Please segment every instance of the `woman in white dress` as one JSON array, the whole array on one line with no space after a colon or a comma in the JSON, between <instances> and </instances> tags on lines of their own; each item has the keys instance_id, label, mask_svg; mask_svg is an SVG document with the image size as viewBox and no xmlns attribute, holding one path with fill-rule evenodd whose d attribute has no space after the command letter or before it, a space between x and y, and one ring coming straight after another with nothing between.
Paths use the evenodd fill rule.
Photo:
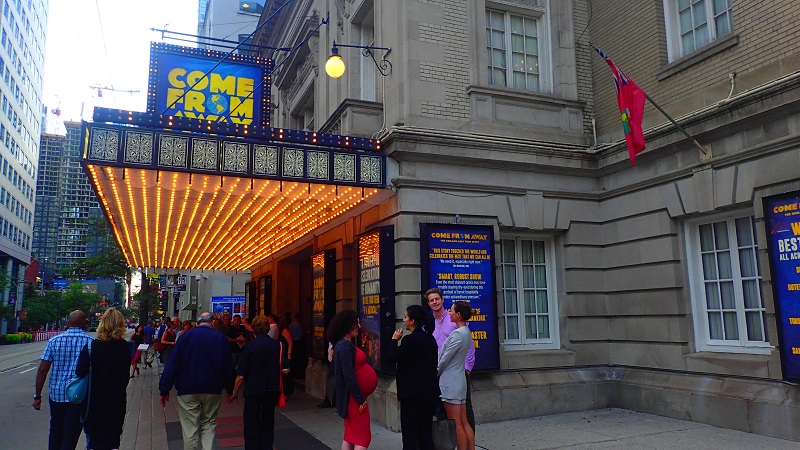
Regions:
<instances>
[{"instance_id":1,"label":"woman in white dress","mask_svg":"<svg viewBox=\"0 0 800 450\"><path fill-rule=\"evenodd\" d=\"M465 322L471 318L471 307L468 302L458 301L453 303L449 311L450 319L457 327L447 338L440 351L438 362L439 385L442 399L448 418L455 420L457 435L457 450L475 450L475 440L474 431L467 421L466 406L466 399L467 389L465 371L465 362L467 353L471 346L471 333Z\"/></svg>"}]
</instances>

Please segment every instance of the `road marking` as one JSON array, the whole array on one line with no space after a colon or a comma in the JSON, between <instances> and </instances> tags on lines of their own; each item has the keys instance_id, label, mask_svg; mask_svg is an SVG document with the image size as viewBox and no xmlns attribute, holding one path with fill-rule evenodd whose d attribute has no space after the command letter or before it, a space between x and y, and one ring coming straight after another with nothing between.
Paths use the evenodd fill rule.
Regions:
<instances>
[{"instance_id":1,"label":"road marking","mask_svg":"<svg viewBox=\"0 0 800 450\"><path fill-rule=\"evenodd\" d=\"M32 367L32 368L26 370L18 373L23 374L36 369L36 367Z\"/></svg>"}]
</instances>

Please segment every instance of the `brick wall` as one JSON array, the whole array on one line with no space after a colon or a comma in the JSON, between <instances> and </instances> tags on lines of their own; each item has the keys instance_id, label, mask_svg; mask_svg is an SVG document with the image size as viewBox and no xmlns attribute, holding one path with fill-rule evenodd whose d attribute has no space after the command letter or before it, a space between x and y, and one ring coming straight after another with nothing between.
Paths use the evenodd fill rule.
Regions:
<instances>
[{"instance_id":1,"label":"brick wall","mask_svg":"<svg viewBox=\"0 0 800 450\"><path fill-rule=\"evenodd\" d=\"M588 45L589 39L589 32L588 28L589 22L590 0L575 0L573 3L573 17L575 34L575 38L577 42L575 52L577 70L578 92L579 100L585 102L586 106L584 110L583 121L583 127L586 133L591 135L592 131L591 121L594 116L593 82L592 77L592 53L594 53Z\"/></svg>"},{"instance_id":2,"label":"brick wall","mask_svg":"<svg viewBox=\"0 0 800 450\"><path fill-rule=\"evenodd\" d=\"M420 61L420 80L425 81L439 83L445 92L445 101L441 102L426 100L421 101L421 116L455 120L460 121L468 121L470 117L470 105L466 90L469 82L468 78L469 56L468 58L467 11L463 1L455 0L421 0L420 3L441 6L443 13L443 20L441 24L428 23L422 22L419 27L420 42L441 44L444 48L444 61L440 62L426 61Z\"/></svg>"},{"instance_id":3,"label":"brick wall","mask_svg":"<svg viewBox=\"0 0 800 450\"><path fill-rule=\"evenodd\" d=\"M658 76L668 65L663 0L638 1L634 9L629 3L610 0L595 0L591 2L592 12L589 34L594 43L610 56L619 67L675 118L726 98L730 88L728 73L737 72L735 94L800 69L800 58L797 51L800 38L795 25L800 19L800 11L796 0L774 0L770 1L732 0L734 31L740 38L739 44L705 59L659 81ZM594 81L594 112L597 119L599 137L606 142L623 138L613 84L609 69L600 57L592 55L592 74ZM647 104L644 125L645 129L662 123L667 120Z\"/></svg>"}]
</instances>

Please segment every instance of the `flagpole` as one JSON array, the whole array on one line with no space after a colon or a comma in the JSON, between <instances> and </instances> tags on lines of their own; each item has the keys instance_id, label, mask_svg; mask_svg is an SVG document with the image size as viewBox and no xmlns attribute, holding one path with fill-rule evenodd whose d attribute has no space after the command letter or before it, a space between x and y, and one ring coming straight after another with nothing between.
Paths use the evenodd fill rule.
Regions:
<instances>
[{"instance_id":1,"label":"flagpole","mask_svg":"<svg viewBox=\"0 0 800 450\"><path fill-rule=\"evenodd\" d=\"M708 156L709 154L706 149L673 118L657 103L645 92L641 91L645 94L645 98L675 126L679 130L689 139L693 142L696 147L702 152L704 156ZM597 47L590 41L588 44L602 57L608 60L608 57Z\"/></svg>"},{"instance_id":2,"label":"flagpole","mask_svg":"<svg viewBox=\"0 0 800 450\"><path fill-rule=\"evenodd\" d=\"M648 95L645 92L645 98L660 112L677 128L689 139L693 142L696 147L704 154L702 155L709 156L705 148L690 134L673 118L657 103Z\"/></svg>"}]
</instances>

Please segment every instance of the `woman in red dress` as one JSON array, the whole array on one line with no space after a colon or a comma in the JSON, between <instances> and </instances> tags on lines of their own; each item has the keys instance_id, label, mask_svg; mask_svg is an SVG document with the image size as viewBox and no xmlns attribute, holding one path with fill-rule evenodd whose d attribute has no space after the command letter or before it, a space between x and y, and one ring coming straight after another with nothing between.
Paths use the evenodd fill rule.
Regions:
<instances>
[{"instance_id":1,"label":"woman in red dress","mask_svg":"<svg viewBox=\"0 0 800 450\"><path fill-rule=\"evenodd\" d=\"M373 393L377 386L377 376L374 370L366 362L366 356L364 352L353 344L353 339L358 336L360 327L357 312L350 310L346 310L337 314L330 323L328 332L330 341L335 342L333 362L336 385L336 402L337 412L344 420L344 436L342 446L342 450L359 450L368 448L371 441L370 416L366 398Z\"/></svg>"}]
</instances>

